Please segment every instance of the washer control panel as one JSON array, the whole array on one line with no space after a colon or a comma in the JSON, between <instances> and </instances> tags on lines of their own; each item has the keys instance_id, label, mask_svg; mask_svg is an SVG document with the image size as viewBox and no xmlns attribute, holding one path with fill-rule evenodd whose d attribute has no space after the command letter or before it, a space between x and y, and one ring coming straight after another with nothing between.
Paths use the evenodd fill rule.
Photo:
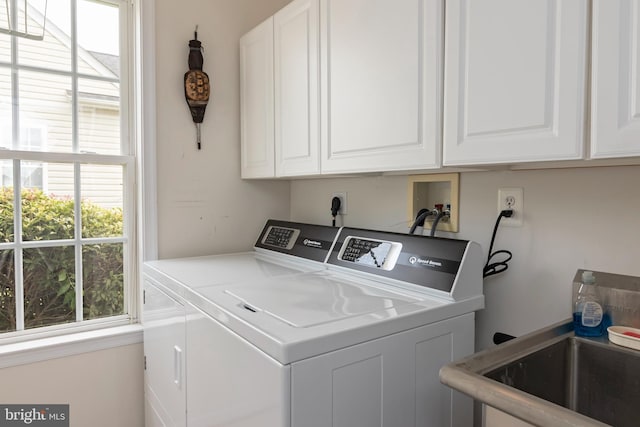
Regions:
<instances>
[{"instance_id":1,"label":"washer control panel","mask_svg":"<svg viewBox=\"0 0 640 427\"><path fill-rule=\"evenodd\" d=\"M337 258L343 261L351 262L370 267L389 271L394 268L402 249L402 244L397 242L377 240L355 236L349 236L345 239Z\"/></svg>"},{"instance_id":2,"label":"washer control panel","mask_svg":"<svg viewBox=\"0 0 640 427\"><path fill-rule=\"evenodd\" d=\"M336 242L327 260L327 264L376 276L383 277L448 293L452 292L453 287L462 265L469 242L461 240L439 238L390 232L343 227L337 237Z\"/></svg>"},{"instance_id":3,"label":"washer control panel","mask_svg":"<svg viewBox=\"0 0 640 427\"><path fill-rule=\"evenodd\" d=\"M299 229L271 225L268 228L262 239L262 243L265 245L288 250L292 249L300 233Z\"/></svg>"}]
</instances>

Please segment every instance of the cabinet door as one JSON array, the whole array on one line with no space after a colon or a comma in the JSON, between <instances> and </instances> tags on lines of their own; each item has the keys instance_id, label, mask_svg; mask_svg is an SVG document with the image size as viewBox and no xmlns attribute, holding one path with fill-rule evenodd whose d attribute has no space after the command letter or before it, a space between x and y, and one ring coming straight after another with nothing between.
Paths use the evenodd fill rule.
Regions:
<instances>
[{"instance_id":1,"label":"cabinet door","mask_svg":"<svg viewBox=\"0 0 640 427\"><path fill-rule=\"evenodd\" d=\"M292 176L306 174L316 174L320 173L319 132L319 48L318 43L319 11L318 0L295 0L274 15L275 124L276 176Z\"/></svg>"},{"instance_id":2,"label":"cabinet door","mask_svg":"<svg viewBox=\"0 0 640 427\"><path fill-rule=\"evenodd\" d=\"M444 151L444 165L455 165L505 163L583 158L584 100L586 68L586 30L588 2L584 0L448 0L446 17Z\"/></svg>"},{"instance_id":3,"label":"cabinet door","mask_svg":"<svg viewBox=\"0 0 640 427\"><path fill-rule=\"evenodd\" d=\"M273 76L273 18L271 17L248 33L240 39L240 79L241 111L241 174L242 178L274 177L275 172L274 163L274 108L273 101L274 97Z\"/></svg>"},{"instance_id":4,"label":"cabinet door","mask_svg":"<svg viewBox=\"0 0 640 427\"><path fill-rule=\"evenodd\" d=\"M593 5L592 60L592 86L591 157L596 158L634 156L640 156L640 2L636 0L629 1L615 0L594 0Z\"/></svg>"},{"instance_id":5,"label":"cabinet door","mask_svg":"<svg viewBox=\"0 0 640 427\"><path fill-rule=\"evenodd\" d=\"M407 426L424 427L466 427L473 424L473 404L472 399L450 389L439 382L439 371L442 366L473 352L474 330L474 315L471 313L306 359L292 364L291 373L291 425L309 427L368 427L372 426L389 427Z\"/></svg>"},{"instance_id":6,"label":"cabinet door","mask_svg":"<svg viewBox=\"0 0 640 427\"><path fill-rule=\"evenodd\" d=\"M188 426L193 427L290 427L290 421L290 367L282 365L210 317L194 307L188 305L187 337L188 353L187 367L188 401ZM220 311L220 317L224 319L226 315Z\"/></svg>"},{"instance_id":7,"label":"cabinet door","mask_svg":"<svg viewBox=\"0 0 640 427\"><path fill-rule=\"evenodd\" d=\"M321 26L321 168L323 173L422 169L439 166L441 138L440 124L441 110L443 0L320 0Z\"/></svg>"},{"instance_id":8,"label":"cabinet door","mask_svg":"<svg viewBox=\"0 0 640 427\"><path fill-rule=\"evenodd\" d=\"M186 410L185 361L184 353L185 345L185 310L183 305L167 293L152 284L149 280L145 280L144 285L145 295L143 309L144 344L145 362L145 393L147 420L147 426L174 426L178 427L186 425Z\"/></svg>"}]
</instances>

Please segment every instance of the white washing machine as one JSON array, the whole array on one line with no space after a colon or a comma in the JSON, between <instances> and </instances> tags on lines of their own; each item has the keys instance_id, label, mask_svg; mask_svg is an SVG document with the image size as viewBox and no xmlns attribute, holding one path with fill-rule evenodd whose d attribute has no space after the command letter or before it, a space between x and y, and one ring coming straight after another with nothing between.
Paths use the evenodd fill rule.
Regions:
<instances>
[{"instance_id":1,"label":"white washing machine","mask_svg":"<svg viewBox=\"0 0 640 427\"><path fill-rule=\"evenodd\" d=\"M143 316L145 360L145 406L146 424L154 426L186 426L186 313L194 307L188 302L197 297L197 290L202 287L246 281L253 281L326 269L325 262L339 230L334 227L269 220L252 252L196 257L147 262L144 267L144 293Z\"/></svg>"},{"instance_id":2,"label":"white washing machine","mask_svg":"<svg viewBox=\"0 0 640 427\"><path fill-rule=\"evenodd\" d=\"M237 281L213 282L205 286L206 280L194 279L193 287L186 278L177 279L164 267L170 265L173 271L188 269L189 260L159 261L145 267L146 274L154 284L176 290L184 309L185 349L180 354L180 385L185 393L185 424L191 426L367 427L374 426L467 426L472 424L472 401L438 383L438 371L442 365L474 352L474 312L483 307L481 250L477 244L466 241L424 237L343 227L335 237L322 268L313 271L293 270L279 276L239 277ZM285 259L290 256L279 251L302 245L323 247L323 240L306 237L305 225L279 222L268 222L255 247L270 248ZM182 420L180 407L174 418Z\"/></svg>"},{"instance_id":3,"label":"white washing machine","mask_svg":"<svg viewBox=\"0 0 640 427\"><path fill-rule=\"evenodd\" d=\"M220 255L152 261L145 263L145 274L161 282L175 292L182 294L186 288L193 290L201 287L261 279L313 271L323 270L331 248L339 231L336 227L269 220L253 250L254 251ZM287 244L281 244L285 240Z\"/></svg>"}]
</instances>

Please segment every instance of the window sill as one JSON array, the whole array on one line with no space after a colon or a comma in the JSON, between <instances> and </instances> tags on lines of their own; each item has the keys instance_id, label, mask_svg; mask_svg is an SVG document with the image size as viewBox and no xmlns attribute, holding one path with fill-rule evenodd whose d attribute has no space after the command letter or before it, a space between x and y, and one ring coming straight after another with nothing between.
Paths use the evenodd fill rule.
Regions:
<instances>
[{"instance_id":1,"label":"window sill","mask_svg":"<svg viewBox=\"0 0 640 427\"><path fill-rule=\"evenodd\" d=\"M0 346L0 369L43 361L85 353L113 348L127 345L143 343L143 329L141 324L135 324L94 330L47 338L36 339L17 343L8 344Z\"/></svg>"}]
</instances>

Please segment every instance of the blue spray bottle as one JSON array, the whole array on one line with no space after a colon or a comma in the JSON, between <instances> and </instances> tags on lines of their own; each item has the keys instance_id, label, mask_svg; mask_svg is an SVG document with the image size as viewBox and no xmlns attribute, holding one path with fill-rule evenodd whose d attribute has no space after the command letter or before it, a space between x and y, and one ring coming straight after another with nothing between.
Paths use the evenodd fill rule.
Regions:
<instances>
[{"instance_id":1,"label":"blue spray bottle","mask_svg":"<svg viewBox=\"0 0 640 427\"><path fill-rule=\"evenodd\" d=\"M574 305L573 317L574 327L574 331L577 336L593 337L603 335L605 328L604 323L604 311L603 306L597 294L597 285L592 271L583 271L582 278Z\"/></svg>"}]
</instances>

